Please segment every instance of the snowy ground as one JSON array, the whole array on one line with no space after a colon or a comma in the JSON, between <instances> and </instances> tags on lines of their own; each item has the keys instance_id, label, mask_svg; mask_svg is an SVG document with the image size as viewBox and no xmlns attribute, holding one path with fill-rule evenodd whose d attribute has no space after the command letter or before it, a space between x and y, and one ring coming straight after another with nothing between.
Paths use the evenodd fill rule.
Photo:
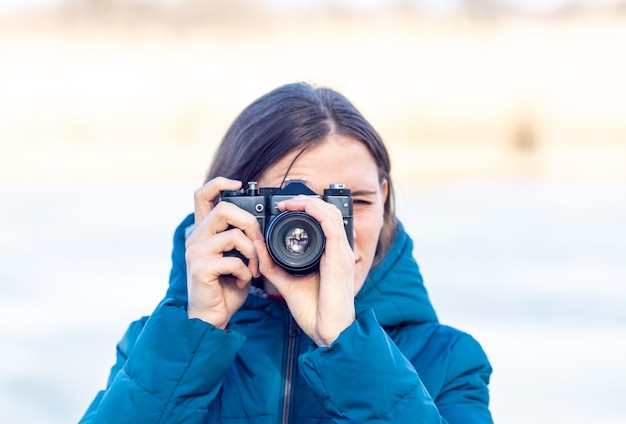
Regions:
<instances>
[{"instance_id":1,"label":"snowy ground","mask_svg":"<svg viewBox=\"0 0 626 424\"><path fill-rule=\"evenodd\" d=\"M626 246L626 186L595 183L550 183L528 180L511 180L439 184L416 188L398 187L398 213L414 238L416 256L441 321L472 333L483 345L495 367L491 387L493 415L499 423L626 423ZM130 321L150 313L166 289L172 230L192 207L192 187L182 183L170 185L0 186L0 329L0 423L76 423L98 390L104 386L115 352L115 345Z\"/></svg>"}]
</instances>

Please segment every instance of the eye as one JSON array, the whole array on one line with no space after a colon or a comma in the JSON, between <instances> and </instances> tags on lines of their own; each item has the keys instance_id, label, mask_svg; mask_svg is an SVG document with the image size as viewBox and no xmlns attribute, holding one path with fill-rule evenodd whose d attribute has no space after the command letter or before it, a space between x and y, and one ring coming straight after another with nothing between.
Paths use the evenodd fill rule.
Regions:
<instances>
[{"instance_id":1,"label":"eye","mask_svg":"<svg viewBox=\"0 0 626 424\"><path fill-rule=\"evenodd\" d=\"M353 204L358 205L372 205L374 202L368 199L358 198L353 198Z\"/></svg>"}]
</instances>

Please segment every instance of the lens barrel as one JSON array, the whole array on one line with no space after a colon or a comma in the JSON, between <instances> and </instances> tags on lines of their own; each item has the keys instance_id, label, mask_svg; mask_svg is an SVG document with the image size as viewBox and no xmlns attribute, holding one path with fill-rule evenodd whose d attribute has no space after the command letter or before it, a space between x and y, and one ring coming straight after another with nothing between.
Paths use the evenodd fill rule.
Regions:
<instances>
[{"instance_id":1,"label":"lens barrel","mask_svg":"<svg viewBox=\"0 0 626 424\"><path fill-rule=\"evenodd\" d=\"M289 272L295 274L306 274L316 271L319 266L319 262L325 246L325 236L319 223L307 213L299 211L284 211L275 217L268 225L265 236L268 251L274 262Z\"/></svg>"}]
</instances>

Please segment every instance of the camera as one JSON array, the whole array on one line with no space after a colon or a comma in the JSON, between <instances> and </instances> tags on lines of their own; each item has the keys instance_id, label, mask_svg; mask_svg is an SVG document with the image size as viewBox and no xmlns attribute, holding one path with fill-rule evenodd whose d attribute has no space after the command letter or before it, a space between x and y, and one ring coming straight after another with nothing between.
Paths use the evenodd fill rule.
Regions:
<instances>
[{"instance_id":1,"label":"camera","mask_svg":"<svg viewBox=\"0 0 626 424\"><path fill-rule=\"evenodd\" d=\"M247 189L221 191L218 201L226 201L234 204L255 216L265 239L268 251L274 262L292 274L308 274L318 270L320 259L325 247L325 237L319 222L306 212L298 211L280 211L277 206L278 202L290 199L300 195L320 197L325 201L335 205L342 213L344 227L349 244L353 249L353 202L350 190L342 184L331 184L324 192L322 197L306 186L305 180L286 180L285 188L269 187L257 187L257 182L248 182ZM245 258L237 251L224 252L224 256L236 256L247 262Z\"/></svg>"}]
</instances>

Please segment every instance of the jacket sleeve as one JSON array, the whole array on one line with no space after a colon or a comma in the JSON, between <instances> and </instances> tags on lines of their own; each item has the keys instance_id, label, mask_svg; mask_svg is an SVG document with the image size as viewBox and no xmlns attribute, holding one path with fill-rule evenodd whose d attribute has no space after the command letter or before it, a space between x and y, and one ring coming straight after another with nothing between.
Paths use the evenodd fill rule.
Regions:
<instances>
[{"instance_id":1,"label":"jacket sleeve","mask_svg":"<svg viewBox=\"0 0 626 424\"><path fill-rule=\"evenodd\" d=\"M492 423L489 411L484 404L474 411L474 405L455 407L464 394L457 394L449 398L445 394L441 405L435 402L423 385L415 369L377 322L373 311L369 310L360 315L353 325L347 328L330 347L315 349L301 356L301 368L304 377L316 396L334 420L341 423L367 422L405 424L428 424L453 423ZM454 379L448 388L450 396L457 390L464 390L466 384L473 384L471 372L465 373L450 368L449 373L459 373L459 379Z\"/></svg>"},{"instance_id":2,"label":"jacket sleeve","mask_svg":"<svg viewBox=\"0 0 626 424\"><path fill-rule=\"evenodd\" d=\"M118 346L118 360L112 371L112 376L106 389L98 394L80 423L136 423L141 422L164 423L204 423L207 419L208 410L219 393L224 375L244 341L244 337L235 327L226 332L197 319L188 319L184 305L171 299L165 299L141 328L142 322L134 323Z\"/></svg>"},{"instance_id":3,"label":"jacket sleeve","mask_svg":"<svg viewBox=\"0 0 626 424\"><path fill-rule=\"evenodd\" d=\"M480 345L470 336L464 333L453 341L446 358L439 358L447 364L443 378L444 383L435 400L430 396L414 367L378 323L373 311L369 310L360 315L353 325L347 328L330 347L315 349L301 356L300 363L302 374L318 399L336 422L358 423L369 422L403 424L465 423L476 424L493 424L488 406L489 400L488 386L491 367Z\"/></svg>"}]
</instances>

